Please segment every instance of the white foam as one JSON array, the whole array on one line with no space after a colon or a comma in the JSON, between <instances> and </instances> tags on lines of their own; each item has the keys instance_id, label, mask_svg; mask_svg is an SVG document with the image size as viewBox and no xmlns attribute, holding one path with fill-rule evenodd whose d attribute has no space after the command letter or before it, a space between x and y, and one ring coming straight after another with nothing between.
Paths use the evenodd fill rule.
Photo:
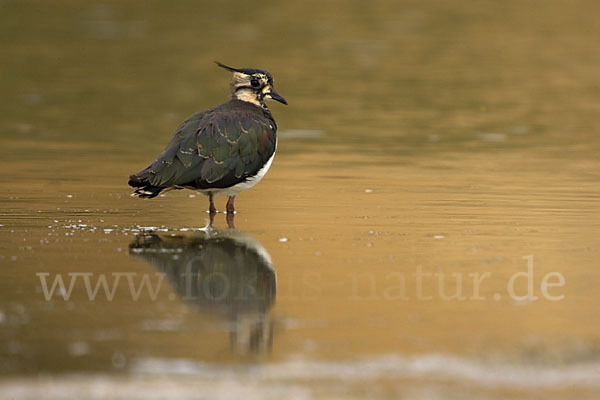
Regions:
<instances>
[{"instance_id":1,"label":"white foam","mask_svg":"<svg viewBox=\"0 0 600 400\"><path fill-rule=\"evenodd\" d=\"M394 355L363 358L350 361L322 361L300 357L286 361L264 364L215 364L184 359L147 358L135 360L121 360L122 374L79 374L37 377L14 377L0 381L0 393L7 398L32 399L64 399L67 392L69 398L102 399L197 399L223 399L242 398L250 400L336 398L354 399L349 388L379 387L384 379L388 388L398 393L411 393L411 398L448 398L443 391L444 384L460 384L480 390L460 392L463 400L480 399L482 390L489 393L488 399L504 398L495 390L530 393L532 397L542 389L597 390L600 386L600 362L553 365L514 364L482 361L439 354L415 356ZM379 398L376 393L370 393L369 398Z\"/></svg>"},{"instance_id":2,"label":"white foam","mask_svg":"<svg viewBox=\"0 0 600 400\"><path fill-rule=\"evenodd\" d=\"M251 370L254 377L280 381L314 379L338 381L375 380L383 378L394 379L407 379L420 378L444 381L467 381L474 385L492 388L510 388L515 387L535 389L569 386L587 388L600 388L600 362L554 365L495 363L438 354L411 356L393 355L360 359L346 362L337 362L310 360L303 358L294 359L283 362L253 366ZM184 360L173 360L149 358L139 360L132 365L132 372L139 374L173 374L194 376L215 379L226 376L233 378L249 371L233 368L216 366Z\"/></svg>"}]
</instances>

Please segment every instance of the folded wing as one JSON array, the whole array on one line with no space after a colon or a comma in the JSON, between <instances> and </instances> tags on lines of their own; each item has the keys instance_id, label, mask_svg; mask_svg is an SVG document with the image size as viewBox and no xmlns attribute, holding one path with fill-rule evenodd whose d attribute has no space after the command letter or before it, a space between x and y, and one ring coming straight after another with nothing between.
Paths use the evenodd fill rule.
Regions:
<instances>
[{"instance_id":1,"label":"folded wing","mask_svg":"<svg viewBox=\"0 0 600 400\"><path fill-rule=\"evenodd\" d=\"M251 108L242 108L235 111L217 108L192 115L178 128L164 152L149 166L135 175L130 176L130 185L142 189L148 193L136 193L144 197L154 197L156 190L172 187L189 187L198 189L223 188L232 186L254 176L272 155L275 150L276 128L274 121L263 114L257 112Z\"/></svg>"}]
</instances>

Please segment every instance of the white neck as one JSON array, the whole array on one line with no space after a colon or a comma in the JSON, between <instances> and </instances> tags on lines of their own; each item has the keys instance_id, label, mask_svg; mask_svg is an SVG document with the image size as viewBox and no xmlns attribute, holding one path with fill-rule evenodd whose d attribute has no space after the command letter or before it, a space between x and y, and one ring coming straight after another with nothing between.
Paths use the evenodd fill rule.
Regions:
<instances>
[{"instance_id":1,"label":"white neck","mask_svg":"<svg viewBox=\"0 0 600 400\"><path fill-rule=\"evenodd\" d=\"M258 98L257 93L249 89L242 89L235 92L234 97L236 99L254 104L259 106L264 107L264 103L261 102Z\"/></svg>"}]
</instances>

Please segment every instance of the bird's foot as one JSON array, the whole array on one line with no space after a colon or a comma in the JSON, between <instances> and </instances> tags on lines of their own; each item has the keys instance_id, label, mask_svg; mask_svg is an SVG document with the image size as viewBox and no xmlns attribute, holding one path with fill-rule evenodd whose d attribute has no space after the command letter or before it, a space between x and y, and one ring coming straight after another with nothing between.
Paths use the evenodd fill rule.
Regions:
<instances>
[{"instance_id":1,"label":"bird's foot","mask_svg":"<svg viewBox=\"0 0 600 400\"><path fill-rule=\"evenodd\" d=\"M234 222L235 214L233 213L227 213L226 216L226 221L229 229L235 229Z\"/></svg>"},{"instance_id":2,"label":"bird's foot","mask_svg":"<svg viewBox=\"0 0 600 400\"><path fill-rule=\"evenodd\" d=\"M216 214L217 212L217 210L214 204L214 195L211 193L209 193L209 211L208 209L209 214Z\"/></svg>"},{"instance_id":3,"label":"bird's foot","mask_svg":"<svg viewBox=\"0 0 600 400\"><path fill-rule=\"evenodd\" d=\"M209 226L211 229L214 225L214 220L216 213L217 212L213 212L209 213Z\"/></svg>"},{"instance_id":4,"label":"bird's foot","mask_svg":"<svg viewBox=\"0 0 600 400\"><path fill-rule=\"evenodd\" d=\"M236 213L234 205L235 196L230 196L228 199L226 206L226 210L227 214L234 214Z\"/></svg>"}]
</instances>

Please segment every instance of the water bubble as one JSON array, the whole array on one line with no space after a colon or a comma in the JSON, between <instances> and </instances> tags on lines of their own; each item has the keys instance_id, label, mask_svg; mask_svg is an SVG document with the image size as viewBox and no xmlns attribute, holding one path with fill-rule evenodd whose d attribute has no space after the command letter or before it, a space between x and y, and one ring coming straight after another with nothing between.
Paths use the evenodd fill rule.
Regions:
<instances>
[{"instance_id":1,"label":"water bubble","mask_svg":"<svg viewBox=\"0 0 600 400\"><path fill-rule=\"evenodd\" d=\"M122 353L118 352L114 352L112 356L112 364L114 368L121 369L125 367L127 361L126 358Z\"/></svg>"},{"instance_id":2,"label":"water bubble","mask_svg":"<svg viewBox=\"0 0 600 400\"><path fill-rule=\"evenodd\" d=\"M479 139L484 142L497 143L503 142L507 141L507 135L502 133L497 133L486 132L478 134Z\"/></svg>"},{"instance_id":3,"label":"water bubble","mask_svg":"<svg viewBox=\"0 0 600 400\"><path fill-rule=\"evenodd\" d=\"M79 357L88 354L90 351L90 347L88 343L82 341L78 341L69 344L68 349L69 353L73 356Z\"/></svg>"}]
</instances>

